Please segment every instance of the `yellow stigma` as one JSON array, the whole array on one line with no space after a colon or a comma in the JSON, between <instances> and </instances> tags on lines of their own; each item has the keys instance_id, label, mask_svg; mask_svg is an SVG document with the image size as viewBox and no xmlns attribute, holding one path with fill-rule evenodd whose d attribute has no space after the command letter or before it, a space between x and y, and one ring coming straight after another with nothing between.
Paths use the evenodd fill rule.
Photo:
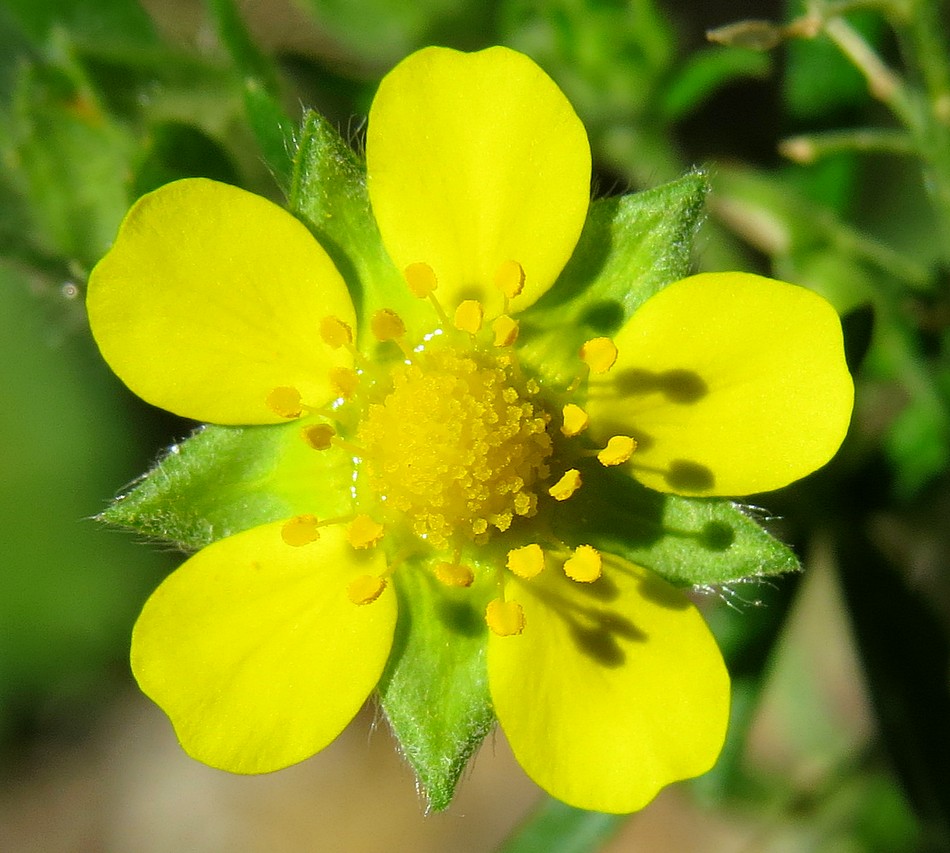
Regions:
<instances>
[{"instance_id":1,"label":"yellow stigma","mask_svg":"<svg viewBox=\"0 0 950 853\"><path fill-rule=\"evenodd\" d=\"M299 418L303 409L300 392L292 386L281 386L275 388L267 395L265 403L269 409L279 416L289 419Z\"/></svg>"},{"instance_id":2,"label":"yellow stigma","mask_svg":"<svg viewBox=\"0 0 950 853\"><path fill-rule=\"evenodd\" d=\"M304 440L312 449L319 450L326 450L331 446L332 440L336 433L334 429L330 424L321 423L319 424L312 424L302 428L301 433Z\"/></svg>"},{"instance_id":3,"label":"yellow stigma","mask_svg":"<svg viewBox=\"0 0 950 853\"><path fill-rule=\"evenodd\" d=\"M352 604L363 605L371 603L379 597L385 588L387 582L385 578L371 575L361 575L354 580L347 586L347 595Z\"/></svg>"},{"instance_id":4,"label":"yellow stigma","mask_svg":"<svg viewBox=\"0 0 950 853\"><path fill-rule=\"evenodd\" d=\"M568 499L579 489L582 484L580 473L577 469L570 469L563 475L557 483L548 490L550 496L559 501L563 501Z\"/></svg>"},{"instance_id":5,"label":"yellow stigma","mask_svg":"<svg viewBox=\"0 0 950 853\"><path fill-rule=\"evenodd\" d=\"M605 448L600 451L597 455L598 460L606 467L618 465L628 461L636 448L637 442L632 437L619 435L610 438Z\"/></svg>"},{"instance_id":6,"label":"yellow stigma","mask_svg":"<svg viewBox=\"0 0 950 853\"><path fill-rule=\"evenodd\" d=\"M522 292L525 280L525 273L521 264L513 260L508 260L501 264L495 274L495 286L509 299L516 297Z\"/></svg>"},{"instance_id":7,"label":"yellow stigma","mask_svg":"<svg viewBox=\"0 0 950 853\"><path fill-rule=\"evenodd\" d=\"M419 298L426 298L437 289L437 279L433 268L424 262L412 263L404 269L404 276L408 286L413 295Z\"/></svg>"},{"instance_id":8,"label":"yellow stigma","mask_svg":"<svg viewBox=\"0 0 950 853\"><path fill-rule=\"evenodd\" d=\"M480 331L483 320L483 308L480 302L476 300L464 300L458 306L455 312L453 323L456 328L474 335Z\"/></svg>"},{"instance_id":9,"label":"yellow stigma","mask_svg":"<svg viewBox=\"0 0 950 853\"><path fill-rule=\"evenodd\" d=\"M513 345L518 338L519 330L519 326L518 322L507 315L503 314L497 317L492 323L492 327L494 338L494 346L499 347L505 347Z\"/></svg>"},{"instance_id":10,"label":"yellow stigma","mask_svg":"<svg viewBox=\"0 0 950 853\"><path fill-rule=\"evenodd\" d=\"M608 372L617 359L618 353L616 346L608 337L598 337L584 343L580 351L580 357L588 366L592 373L598 374Z\"/></svg>"},{"instance_id":11,"label":"yellow stigma","mask_svg":"<svg viewBox=\"0 0 950 853\"><path fill-rule=\"evenodd\" d=\"M531 579L540 573L544 567L544 554L540 546L536 544L530 544L523 547L509 551L507 557L507 568L516 575L524 579Z\"/></svg>"},{"instance_id":12,"label":"yellow stigma","mask_svg":"<svg viewBox=\"0 0 950 853\"><path fill-rule=\"evenodd\" d=\"M392 309L380 309L374 313L371 319L371 330L375 338L381 342L399 339L405 335L406 329L403 321Z\"/></svg>"},{"instance_id":13,"label":"yellow stigma","mask_svg":"<svg viewBox=\"0 0 950 853\"><path fill-rule=\"evenodd\" d=\"M384 531L383 525L377 522L368 515L360 514L350 524L347 531L347 537L351 546L356 549L364 549L372 547L382 538Z\"/></svg>"},{"instance_id":14,"label":"yellow stigma","mask_svg":"<svg viewBox=\"0 0 950 853\"><path fill-rule=\"evenodd\" d=\"M564 564L563 569L568 578L578 582L590 583L601 577L602 561L600 553L590 545L580 545Z\"/></svg>"},{"instance_id":15,"label":"yellow stigma","mask_svg":"<svg viewBox=\"0 0 950 853\"><path fill-rule=\"evenodd\" d=\"M474 574L471 568L467 566L448 562L439 562L435 567L435 574L437 579L446 586L459 587L468 588L474 581Z\"/></svg>"},{"instance_id":16,"label":"yellow stigma","mask_svg":"<svg viewBox=\"0 0 950 853\"><path fill-rule=\"evenodd\" d=\"M496 599L488 603L485 615L486 623L495 634L501 636L512 636L521 634L525 626L525 619L523 610L518 603Z\"/></svg>"},{"instance_id":17,"label":"yellow stigma","mask_svg":"<svg viewBox=\"0 0 950 853\"><path fill-rule=\"evenodd\" d=\"M316 517L309 514L296 516L288 521L281 527L281 537L286 544L295 547L301 547L319 539L319 523Z\"/></svg>"},{"instance_id":18,"label":"yellow stigma","mask_svg":"<svg viewBox=\"0 0 950 853\"><path fill-rule=\"evenodd\" d=\"M464 351L438 344L419 353L411 363L396 365L392 372L392 390L382 403L372 404L357 434L372 489L389 511L400 511L413 533L440 549L457 534L478 542L486 541L492 530L507 530L516 516L532 516L536 510L535 482L548 476L547 458L553 453L547 414L521 392L512 379L510 359L477 350Z\"/></svg>"},{"instance_id":19,"label":"yellow stigma","mask_svg":"<svg viewBox=\"0 0 950 853\"><path fill-rule=\"evenodd\" d=\"M563 421L561 428L561 432L567 437L572 437L578 435L586 429L589 423L589 418L585 411L575 404L569 403L563 407L562 413Z\"/></svg>"},{"instance_id":20,"label":"yellow stigma","mask_svg":"<svg viewBox=\"0 0 950 853\"><path fill-rule=\"evenodd\" d=\"M347 324L335 317L331 316L327 316L320 322L320 335L324 342L333 349L338 349L353 342L353 335L352 328Z\"/></svg>"}]
</instances>

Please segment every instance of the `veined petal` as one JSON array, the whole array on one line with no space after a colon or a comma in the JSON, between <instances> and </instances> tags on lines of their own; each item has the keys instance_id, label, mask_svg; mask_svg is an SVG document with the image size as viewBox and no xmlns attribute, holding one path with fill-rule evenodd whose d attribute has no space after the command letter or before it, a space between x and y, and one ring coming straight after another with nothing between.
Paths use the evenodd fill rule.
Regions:
<instances>
[{"instance_id":1,"label":"veined petal","mask_svg":"<svg viewBox=\"0 0 950 853\"><path fill-rule=\"evenodd\" d=\"M845 362L840 321L830 303L804 288L746 273L711 273L697 275L673 284L648 300L614 338L620 355L610 373L591 377L587 407L593 434L606 436L618 433L633 436L639 443L628 464L633 475L652 489L690 495L742 495L779 488L819 468L835 454L847 431L853 404L853 384Z\"/></svg>"},{"instance_id":2,"label":"veined petal","mask_svg":"<svg viewBox=\"0 0 950 853\"><path fill-rule=\"evenodd\" d=\"M513 260L522 265L525 274L524 291L511 301L511 310L521 310L536 300L554 281L573 250L586 216L590 190L590 151L585 129L564 96L550 78L526 56L500 46L469 54L442 48L427 48L409 56L383 79L370 111L367 141L368 186L373 210L389 255L400 269L422 261L436 272L439 300L450 310L464 299L481 299L489 316L501 313L503 296L493 283L500 266Z\"/></svg>"},{"instance_id":3,"label":"veined petal","mask_svg":"<svg viewBox=\"0 0 950 853\"><path fill-rule=\"evenodd\" d=\"M132 632L132 668L142 690L168 714L185 751L208 765L238 773L265 773L303 760L328 745L352 719L378 681L390 651L396 616L396 598L390 584L372 604L354 605L347 596L347 585L360 575L379 575L385 567L382 552L352 550L341 527L325 527L317 541L296 548L282 542L280 523L265 525L217 542L197 553L162 583L147 602Z\"/></svg>"},{"instance_id":4,"label":"veined petal","mask_svg":"<svg viewBox=\"0 0 950 853\"><path fill-rule=\"evenodd\" d=\"M276 387L293 386L307 404L320 405L332 397L328 369L351 362L346 349L332 350L319 338L319 323L329 314L353 325L355 314L346 286L325 252L302 224L274 203L235 187L205 179L187 179L171 183L141 198L127 214L112 249L92 271L87 301L92 331L107 362L128 387L148 402L183 416L221 424L276 423L283 419L264 404L268 394Z\"/></svg>"},{"instance_id":5,"label":"veined petal","mask_svg":"<svg viewBox=\"0 0 950 853\"><path fill-rule=\"evenodd\" d=\"M575 807L615 813L632 812L644 806L667 784L702 774L714 764L726 735L730 683L719 650L700 614L681 593L645 569L612 561L600 579L591 584L573 583L556 571L545 572L528 582L512 580L507 594L524 608L524 633L514 636L490 635L488 649L489 684L498 719L519 762L531 778L553 796Z\"/></svg>"}]
</instances>

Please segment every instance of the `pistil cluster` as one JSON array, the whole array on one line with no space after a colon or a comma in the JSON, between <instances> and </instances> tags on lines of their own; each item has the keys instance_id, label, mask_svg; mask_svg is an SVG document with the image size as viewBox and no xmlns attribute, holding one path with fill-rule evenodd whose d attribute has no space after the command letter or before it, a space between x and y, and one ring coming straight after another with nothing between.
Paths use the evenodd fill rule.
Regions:
<instances>
[{"instance_id":1,"label":"pistil cluster","mask_svg":"<svg viewBox=\"0 0 950 853\"><path fill-rule=\"evenodd\" d=\"M438 326L412 347L402 319L390 309L377 310L370 323L375 340L398 347L398 357L386 364L367 361L355 346L352 328L332 315L321 321L320 336L331 347L351 350L354 368L334 368L329 378L339 397L329 408L311 407L292 386L273 388L266 401L271 409L286 418L314 415L301 430L301 438L315 451L348 453L356 468L353 515L322 520L310 515L297 516L283 525L283 541L290 547L304 547L319 537L320 528L332 524L346 524L348 541L354 549L372 548L388 537L401 544L382 576L360 576L347 591L354 605L369 605L379 597L390 576L406 558L405 541L415 553L428 549L434 576L446 586L468 587L475 581L474 571L462 562L462 553L540 514L545 501L567 501L583 485L580 471L569 461L593 454L604 467L626 463L637 446L632 436L613 436L603 448L585 449L577 438L588 428L587 414L575 401L556 407L535 379L525 376L515 350L519 323L507 314L508 301L519 294L525 281L522 266L513 260L501 266L494 282L505 298L505 310L486 326L483 305L475 299L461 302L450 319L436 297L437 277L428 264L414 263L403 272L413 294L432 303ZM497 577L499 596L488 603L484 617L490 629L501 636L521 634L526 624L521 606L505 598L504 569L523 579L533 578L559 555L567 577L588 584L601 575L601 554L587 544L572 549L547 531L535 542L510 549ZM613 366L618 352L609 338L594 338L580 349L577 377L559 396L578 390L590 372L604 373ZM561 436L576 442L554 441Z\"/></svg>"}]
</instances>

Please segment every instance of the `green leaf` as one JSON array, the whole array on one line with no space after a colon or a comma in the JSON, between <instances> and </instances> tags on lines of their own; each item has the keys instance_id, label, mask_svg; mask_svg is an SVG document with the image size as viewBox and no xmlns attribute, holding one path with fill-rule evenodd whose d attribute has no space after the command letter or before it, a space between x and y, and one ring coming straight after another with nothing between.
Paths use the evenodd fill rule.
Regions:
<instances>
[{"instance_id":1,"label":"green leaf","mask_svg":"<svg viewBox=\"0 0 950 853\"><path fill-rule=\"evenodd\" d=\"M540 851L547 853L591 853L600 849L621 827L630 815L605 814L578 809L550 798L543 801L528 819L500 849L497 853L536 853Z\"/></svg>"},{"instance_id":2,"label":"green leaf","mask_svg":"<svg viewBox=\"0 0 950 853\"><path fill-rule=\"evenodd\" d=\"M781 574L799 570L799 563L792 550L771 536L736 504L728 500L709 498L690 498L655 492L644 487L627 475L600 470L585 478L585 487L571 498L570 506L556 507L557 519L552 525L567 542L589 543L606 553L613 554L650 569L676 585L719 585L750 578Z\"/></svg>"},{"instance_id":3,"label":"green leaf","mask_svg":"<svg viewBox=\"0 0 950 853\"><path fill-rule=\"evenodd\" d=\"M43 250L90 266L107 250L128 207L133 139L125 129L111 121L64 44L60 46L64 55L60 64L25 68L18 87L14 107L14 144L35 233L34 240Z\"/></svg>"},{"instance_id":4,"label":"green leaf","mask_svg":"<svg viewBox=\"0 0 950 853\"><path fill-rule=\"evenodd\" d=\"M488 689L485 656L487 631L482 614L473 604L487 598L493 583L494 573L485 572L473 588L454 591L440 585L429 572L404 570L395 577L399 601L399 617L391 660L379 687L382 706L404 754L414 770L431 809L438 812L449 806L456 784L469 759L495 723Z\"/></svg>"},{"instance_id":5,"label":"green leaf","mask_svg":"<svg viewBox=\"0 0 950 853\"><path fill-rule=\"evenodd\" d=\"M712 46L697 51L689 56L662 93L660 111L666 121L673 122L683 119L718 89L738 79L751 77L762 78L768 74L771 68L770 56L766 53L738 47Z\"/></svg>"},{"instance_id":6,"label":"green leaf","mask_svg":"<svg viewBox=\"0 0 950 853\"><path fill-rule=\"evenodd\" d=\"M290 184L295 124L284 110L280 100L280 85L276 66L255 44L232 0L208 0L208 5L215 21L219 38L226 48L242 79L245 109L251 127L265 161L282 189L287 190Z\"/></svg>"},{"instance_id":7,"label":"green leaf","mask_svg":"<svg viewBox=\"0 0 950 853\"><path fill-rule=\"evenodd\" d=\"M322 116L310 111L305 118L295 159L290 194L290 209L307 224L333 260L350 289L363 328L368 328L370 315L383 306L395 310L409 326L420 325L429 318L431 309L427 302L411 297L400 272L393 266L383 245L371 209L367 189L364 163ZM365 341L373 341L367 334Z\"/></svg>"},{"instance_id":8,"label":"green leaf","mask_svg":"<svg viewBox=\"0 0 950 853\"><path fill-rule=\"evenodd\" d=\"M38 44L46 40L52 31L57 28L69 31L76 39L88 44L119 44L145 46L156 44L157 38L152 21L136 0L5 0L4 4L11 17L17 21L25 33Z\"/></svg>"},{"instance_id":9,"label":"green leaf","mask_svg":"<svg viewBox=\"0 0 950 853\"><path fill-rule=\"evenodd\" d=\"M541 373L566 385L572 378L563 372L575 369L577 349L587 338L615 333L647 298L689 273L692 239L700 221L708 185L704 171L693 171L676 181L644 192L594 201L574 253L554 286L533 306L521 314L520 356Z\"/></svg>"},{"instance_id":10,"label":"green leaf","mask_svg":"<svg viewBox=\"0 0 950 853\"><path fill-rule=\"evenodd\" d=\"M301 423L296 421L283 425L242 427L206 426L182 443L171 447L156 466L98 517L102 521L126 527L153 538L170 542L186 550L196 550L217 540L264 523L308 512L324 517L338 517L350 511L348 487L351 463L342 454L314 451L300 438Z\"/></svg>"}]
</instances>

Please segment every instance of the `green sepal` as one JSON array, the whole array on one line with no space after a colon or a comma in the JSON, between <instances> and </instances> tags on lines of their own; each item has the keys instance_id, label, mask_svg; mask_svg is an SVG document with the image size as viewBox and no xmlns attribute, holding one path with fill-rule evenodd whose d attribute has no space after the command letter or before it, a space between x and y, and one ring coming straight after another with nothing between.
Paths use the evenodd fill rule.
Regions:
<instances>
[{"instance_id":1,"label":"green sepal","mask_svg":"<svg viewBox=\"0 0 950 853\"><path fill-rule=\"evenodd\" d=\"M431 318L431 305L411 295L401 274L392 263L384 247L371 209L366 180L365 164L323 116L309 111L301 127L299 144L294 160L289 201L290 208L310 229L330 256L346 282L356 307L361 330L367 330L372 312L385 307L396 311L410 328L418 327ZM368 335L360 335L365 351L373 339Z\"/></svg>"},{"instance_id":2,"label":"green sepal","mask_svg":"<svg viewBox=\"0 0 950 853\"><path fill-rule=\"evenodd\" d=\"M669 284L688 275L693 235L701 220L708 183L705 172L694 171L673 182L645 192L596 200L592 204L575 252L551 289L533 306L520 314L519 356L543 376L561 384L568 384L577 367L577 349L588 338L616 333L643 302Z\"/></svg>"},{"instance_id":3,"label":"green sepal","mask_svg":"<svg viewBox=\"0 0 950 853\"><path fill-rule=\"evenodd\" d=\"M346 484L350 481L350 462L343 454L314 451L300 438L300 421L271 426L231 427L211 425L199 429L190 438L170 448L156 466L98 516L101 521L129 528L155 539L172 543L184 550L196 550L222 538L267 522L309 512L322 517L342 516L351 510Z\"/></svg>"},{"instance_id":4,"label":"green sepal","mask_svg":"<svg viewBox=\"0 0 950 853\"><path fill-rule=\"evenodd\" d=\"M389 665L378 688L382 706L403 753L413 769L431 810L440 811L448 807L460 776L471 757L495 722L488 688L485 655L488 630L477 604L487 601L494 583L494 572L479 572L475 586L457 591L443 586L421 567L410 566L396 576L395 583L399 599L399 619Z\"/></svg>"},{"instance_id":5,"label":"green sepal","mask_svg":"<svg viewBox=\"0 0 950 853\"><path fill-rule=\"evenodd\" d=\"M607 554L612 554L654 571L675 585L684 586L720 585L752 578L782 574L800 570L800 565L793 551L768 533L739 505L727 499L686 497L649 490L624 473L602 470L585 479L585 485L562 507L555 507L556 519L553 524L559 535L571 544L590 544Z\"/></svg>"}]
</instances>

